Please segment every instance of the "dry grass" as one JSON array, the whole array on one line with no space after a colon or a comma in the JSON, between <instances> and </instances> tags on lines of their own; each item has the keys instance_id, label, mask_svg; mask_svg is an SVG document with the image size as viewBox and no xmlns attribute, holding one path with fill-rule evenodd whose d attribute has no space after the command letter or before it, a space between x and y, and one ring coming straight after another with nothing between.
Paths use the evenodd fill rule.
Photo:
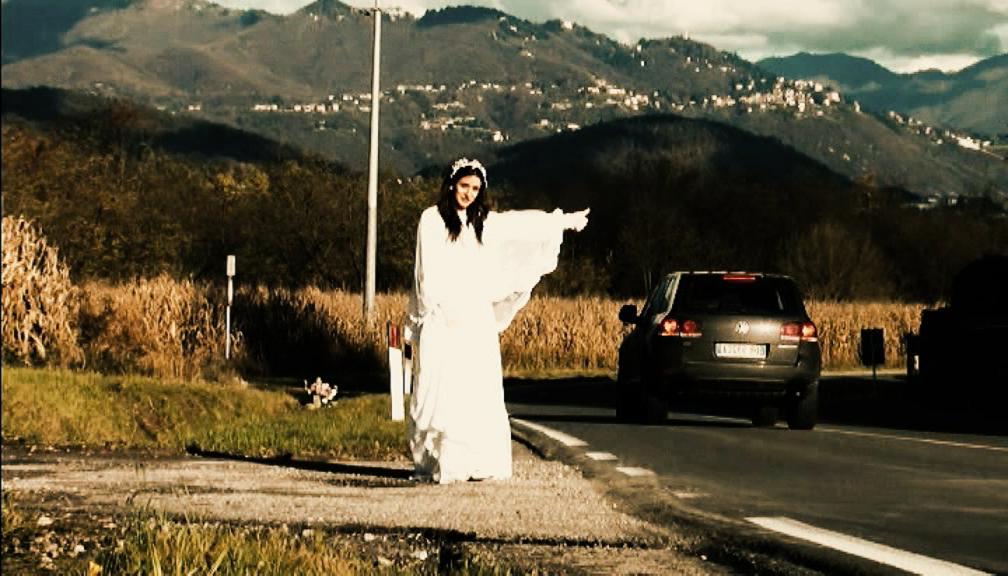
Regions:
<instances>
[{"instance_id":1,"label":"dry grass","mask_svg":"<svg viewBox=\"0 0 1008 576\"><path fill-rule=\"evenodd\" d=\"M24 514L18 505L16 493L5 488L2 492L2 507L0 507L0 516L2 516L2 533L6 542L7 535L27 525L27 520Z\"/></svg>"},{"instance_id":2,"label":"dry grass","mask_svg":"<svg viewBox=\"0 0 1008 576\"><path fill-rule=\"evenodd\" d=\"M351 552L325 542L323 534L306 529L304 535L282 528L260 527L235 527L224 524L184 520L179 522L157 514L145 519L139 515L130 522L128 534L121 547L101 554L98 564L108 574L125 574L315 574L351 575L365 573L370 564L367 558L357 557Z\"/></svg>"},{"instance_id":3,"label":"dry grass","mask_svg":"<svg viewBox=\"0 0 1008 576\"><path fill-rule=\"evenodd\" d=\"M506 372L513 373L552 371L581 371L614 370L619 343L624 331L616 313L623 302L599 297L564 298L544 296L533 298L501 336L502 361Z\"/></svg>"},{"instance_id":4,"label":"dry grass","mask_svg":"<svg viewBox=\"0 0 1008 576\"><path fill-rule=\"evenodd\" d=\"M295 291L260 287L240 290L236 295L233 320L245 345L237 363L243 371L269 375L279 375L312 378L320 374L325 378L338 374L382 371L386 361L386 322L402 320L405 309L405 295L378 295L376 299L376 318L370 326L362 320L362 301L360 295L339 291L326 291L310 288Z\"/></svg>"},{"instance_id":5,"label":"dry grass","mask_svg":"<svg viewBox=\"0 0 1008 576\"><path fill-rule=\"evenodd\" d=\"M61 316L51 324L60 327L63 341L77 342L66 334L79 326L79 355L88 367L106 372L131 373L173 378L213 378L225 371L224 360L224 301L222 289L164 277L141 279L115 286L99 283L86 283L77 294L62 271L56 276L65 281L60 302L68 302L66 310L75 311L70 294L80 302L78 317ZM343 291L269 289L260 287L239 289L233 309L233 366L247 375L293 376L309 379L319 376L327 379L349 374L380 373L386 363L386 324L402 322L408 298L403 294L378 294L375 321L368 326L362 319L361 295ZM502 359L507 374L594 373L615 370L618 346L625 329L615 316L623 300L595 297L562 298L538 295L522 310L501 337ZM901 366L904 353L903 333L917 330L922 305L887 302L846 303L810 301L807 310L819 328L825 369L839 369L859 366L857 351L861 328L884 328L887 366ZM8 320L7 267L5 259L4 350L8 356ZM22 290L43 292L48 289L40 285ZM71 348L58 359L73 357Z\"/></svg>"},{"instance_id":6,"label":"dry grass","mask_svg":"<svg viewBox=\"0 0 1008 576\"><path fill-rule=\"evenodd\" d=\"M861 328L882 328L884 332L884 342L886 366L894 367L903 365L906 351L903 335L908 332L915 332L919 329L920 314L925 305L893 302L834 302L812 301L807 303L808 313L818 327L822 346L824 367L834 369L859 366L858 352Z\"/></svg>"},{"instance_id":7,"label":"dry grass","mask_svg":"<svg viewBox=\"0 0 1008 576\"><path fill-rule=\"evenodd\" d=\"M68 268L59 260L57 249L49 244L30 222L20 217L4 216L2 220L2 342L4 359L25 365L52 364L65 366L79 362L83 356L77 341L76 323L78 306L77 291L70 281Z\"/></svg>"},{"instance_id":8,"label":"dry grass","mask_svg":"<svg viewBox=\"0 0 1008 576\"><path fill-rule=\"evenodd\" d=\"M316 308L327 320L333 333L339 335L343 344L349 348L368 350L372 352L375 358L386 358L386 327L388 323L400 324L406 312L407 298L405 294L382 294L376 295L374 320L369 326L362 321L363 307L361 295L339 291L323 291L316 288L309 288L299 292L297 296Z\"/></svg>"},{"instance_id":9,"label":"dry grass","mask_svg":"<svg viewBox=\"0 0 1008 576\"><path fill-rule=\"evenodd\" d=\"M586 372L615 370L617 351L624 329L616 314L624 300L595 297L566 298L539 296L533 298L501 336L501 349L505 371L510 374L554 372ZM257 298L274 310L273 316L289 316L283 330L271 329L271 333L295 342L328 338L330 359L354 352L357 366L380 367L385 355L385 327L387 322L402 321L407 299L403 294L378 295L376 303L376 323L368 329L361 320L361 295L353 293L310 289L294 292L270 292L260 288ZM902 366L904 353L903 333L917 330L922 305L893 302L835 302L809 301L806 307L819 329L825 367L832 370L859 366L858 347L861 328L884 328L887 367ZM295 308L299 314L277 314L275 310ZM291 345L277 342L273 346L286 350Z\"/></svg>"},{"instance_id":10,"label":"dry grass","mask_svg":"<svg viewBox=\"0 0 1008 576\"><path fill-rule=\"evenodd\" d=\"M140 279L116 286L99 283L89 283L83 286L80 326L85 355L91 367L104 371L135 373L175 378L194 378L204 375L223 360L225 332L224 325L224 304L221 297L214 298L210 287L161 276L153 279ZM240 352L241 344L239 340L235 344L236 352Z\"/></svg>"},{"instance_id":11,"label":"dry grass","mask_svg":"<svg viewBox=\"0 0 1008 576\"><path fill-rule=\"evenodd\" d=\"M531 371L570 371L615 370L619 344L624 331L617 317L618 308L626 301L593 297L565 298L535 297L502 336L502 353L505 369L512 373ZM811 301L807 303L808 312L819 330L825 368L834 370L859 366L858 349L861 328L883 328L887 366L894 367L903 365L905 352L903 334L917 330L923 305L892 302L833 302Z\"/></svg>"}]
</instances>

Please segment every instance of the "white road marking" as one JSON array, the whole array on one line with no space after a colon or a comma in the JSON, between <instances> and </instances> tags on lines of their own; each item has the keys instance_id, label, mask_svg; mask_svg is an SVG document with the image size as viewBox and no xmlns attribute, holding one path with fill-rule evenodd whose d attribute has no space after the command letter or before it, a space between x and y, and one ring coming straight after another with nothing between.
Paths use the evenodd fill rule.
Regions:
<instances>
[{"instance_id":1,"label":"white road marking","mask_svg":"<svg viewBox=\"0 0 1008 576\"><path fill-rule=\"evenodd\" d=\"M637 477L653 476L656 474L654 472L648 469L637 467L625 467L617 466L616 470L628 476Z\"/></svg>"},{"instance_id":2,"label":"white road marking","mask_svg":"<svg viewBox=\"0 0 1008 576\"><path fill-rule=\"evenodd\" d=\"M559 431L537 424L516 418L511 418L511 421L523 426L539 432L555 440L568 447L577 447L588 446L585 441Z\"/></svg>"},{"instance_id":3,"label":"white road marking","mask_svg":"<svg viewBox=\"0 0 1008 576\"><path fill-rule=\"evenodd\" d=\"M594 460L599 461L614 461L619 460L617 456L608 452L598 452L590 451L585 453L588 457Z\"/></svg>"},{"instance_id":4,"label":"white road marking","mask_svg":"<svg viewBox=\"0 0 1008 576\"><path fill-rule=\"evenodd\" d=\"M1002 452L1008 452L1008 448L988 445L949 441L884 434L845 430L829 427L824 427L820 426L816 428L819 431L856 436L887 439L943 446Z\"/></svg>"},{"instance_id":5,"label":"white road marking","mask_svg":"<svg viewBox=\"0 0 1008 576\"><path fill-rule=\"evenodd\" d=\"M949 562L936 559L806 524L786 517L751 517L746 520L764 528L887 565L915 574L930 576L983 576L987 573Z\"/></svg>"},{"instance_id":6,"label":"white road marking","mask_svg":"<svg viewBox=\"0 0 1008 576\"><path fill-rule=\"evenodd\" d=\"M726 417L722 416L698 414L680 413L673 413L668 414L670 418L680 417L684 419L715 423L736 424L749 424L749 420L733 417Z\"/></svg>"}]
</instances>

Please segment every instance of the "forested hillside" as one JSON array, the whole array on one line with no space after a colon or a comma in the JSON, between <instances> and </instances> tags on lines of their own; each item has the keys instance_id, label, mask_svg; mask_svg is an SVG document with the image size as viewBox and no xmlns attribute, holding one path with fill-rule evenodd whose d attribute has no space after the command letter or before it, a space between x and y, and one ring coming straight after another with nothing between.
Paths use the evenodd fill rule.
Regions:
<instances>
[{"instance_id":1,"label":"forested hillside","mask_svg":"<svg viewBox=\"0 0 1008 576\"><path fill-rule=\"evenodd\" d=\"M561 269L544 284L544 291L640 296L658 274L676 268L777 270L797 276L811 296L830 299L897 297L929 301L942 297L954 272L984 252L1008 253L1008 221L1002 207L981 199L924 211L907 206L905 191L851 181L781 143L713 122L663 115L612 122L508 147L488 159L491 197L500 207L593 208L590 228L566 242ZM75 277L121 279L167 272L179 278L222 279L226 254L238 255L238 281L247 284L360 288L362 278L366 177L343 166L232 128L184 119L122 101L47 89L3 92L3 212L31 217L59 250ZM383 178L379 186L378 289L403 289L411 282L415 227L421 209L433 202L440 176L433 172L424 176Z\"/></svg>"}]
</instances>

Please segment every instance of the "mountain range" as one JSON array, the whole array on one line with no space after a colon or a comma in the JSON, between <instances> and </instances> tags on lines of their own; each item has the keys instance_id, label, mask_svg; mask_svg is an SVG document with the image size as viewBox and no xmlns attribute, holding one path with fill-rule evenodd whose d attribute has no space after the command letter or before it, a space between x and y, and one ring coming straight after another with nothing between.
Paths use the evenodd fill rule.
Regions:
<instances>
[{"instance_id":1,"label":"mountain range","mask_svg":"<svg viewBox=\"0 0 1008 576\"><path fill-rule=\"evenodd\" d=\"M1008 199L1008 171L1003 158L963 132L911 118L874 113L866 100L863 110L834 83L800 78L787 79L729 53L681 37L622 44L572 22L557 20L536 24L488 8L456 7L427 12L421 19L396 11L383 14L381 155L383 170L409 174L465 153L493 158L513 144L545 138L611 120L639 116L702 118L775 139L845 177L882 186L900 187L920 195L992 195ZM2 4L3 87L16 88L46 85L135 100L170 113L221 122L314 151L358 170L367 164L372 15L334 0L320 0L286 16L259 11L229 9L201 0L10 0Z\"/></svg>"},{"instance_id":2,"label":"mountain range","mask_svg":"<svg viewBox=\"0 0 1008 576\"><path fill-rule=\"evenodd\" d=\"M882 112L894 111L915 117L929 124L963 128L988 137L1008 138L1008 53L992 57L953 73L929 70L908 74L897 74L868 59L842 54L818 54L800 53L791 56L765 59L758 62L760 66L774 73L790 77L809 78L836 86L849 99L858 101L867 108Z\"/></svg>"}]
</instances>

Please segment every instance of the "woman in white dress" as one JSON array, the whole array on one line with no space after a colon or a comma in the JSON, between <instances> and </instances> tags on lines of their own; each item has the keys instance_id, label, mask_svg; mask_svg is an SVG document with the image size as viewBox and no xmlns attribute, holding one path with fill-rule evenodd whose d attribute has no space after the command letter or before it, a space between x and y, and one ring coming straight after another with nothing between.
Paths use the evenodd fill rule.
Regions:
<instances>
[{"instance_id":1,"label":"woman in white dress","mask_svg":"<svg viewBox=\"0 0 1008 576\"><path fill-rule=\"evenodd\" d=\"M416 352L416 383L409 408L408 435L417 478L443 483L484 479L508 479L512 474L510 428L504 401L499 336L528 298L541 277L555 269L564 230L582 230L587 224L588 209L573 213L534 211L491 212L487 194L486 169L477 161L463 158L453 163L442 184L439 202L422 213L417 234L414 289L409 306L409 319Z\"/></svg>"}]
</instances>

